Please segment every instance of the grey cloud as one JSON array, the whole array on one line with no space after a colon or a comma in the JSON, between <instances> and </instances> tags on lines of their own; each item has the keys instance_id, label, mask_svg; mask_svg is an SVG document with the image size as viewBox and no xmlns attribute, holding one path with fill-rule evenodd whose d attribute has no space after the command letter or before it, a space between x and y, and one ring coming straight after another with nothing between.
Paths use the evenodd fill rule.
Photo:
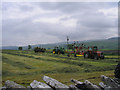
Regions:
<instances>
[{"instance_id":1,"label":"grey cloud","mask_svg":"<svg viewBox=\"0 0 120 90\"><path fill-rule=\"evenodd\" d=\"M97 28L95 27L99 28L103 29L101 28L106 28L117 27L117 22L116 24L117 18L116 20L114 19L109 18L105 16L100 15L102 16L99 15L99 16L94 15L90 16L92 15L88 16L90 15L88 15L82 16L85 18L80 19L78 23L79 23L87 27L91 28L92 27Z\"/></svg>"},{"instance_id":2,"label":"grey cloud","mask_svg":"<svg viewBox=\"0 0 120 90\"><path fill-rule=\"evenodd\" d=\"M44 11L48 10L52 10L52 12L50 13L36 14L32 16L27 17L22 19L5 19L1 22L3 22L3 45L21 45L35 44L44 43L51 43L61 41L65 41L65 39L67 35L71 37L69 38L72 40L79 40L98 39L102 39L107 38L111 36L116 33L117 28L116 30L117 25L116 20L117 22L117 18L111 18L106 16L102 13L95 12L98 11L96 10L103 8L101 9L107 8L114 7L114 5L110 3L111 4L101 3L64 3L60 3L56 2L58 3L31 3L24 5L26 4L17 3L17 6L15 5L16 3L7 4L7 2L5 5L3 9L4 12L3 17L4 19L6 16L6 11L9 11L9 7L14 7L19 8L22 13L27 14L24 12L31 12L31 13L36 9L34 8L38 7L42 8ZM44 17L50 18L52 17L56 18L63 15L65 17L61 18L60 19L61 23L67 20L74 19L78 20L77 21L76 26L75 28L68 27L65 27L59 23L55 23L39 22L34 23L31 21ZM116 31L111 31L114 30Z\"/></svg>"},{"instance_id":3,"label":"grey cloud","mask_svg":"<svg viewBox=\"0 0 120 90\"><path fill-rule=\"evenodd\" d=\"M34 5L37 5L41 8L49 10L57 10L61 11L65 13L76 13L74 12L80 13L84 11L92 12L90 11L92 10L93 11L101 8L102 9L114 7L118 6L117 5L117 3L113 2L108 2L110 3L106 2L55 2L57 3L53 2L55 3L51 2L42 2L38 3L34 3Z\"/></svg>"},{"instance_id":4,"label":"grey cloud","mask_svg":"<svg viewBox=\"0 0 120 90\"><path fill-rule=\"evenodd\" d=\"M71 3L67 3L63 2L65 3L40 3L40 7L41 7L45 9L55 9L62 10L64 13L68 12L72 13L74 18L78 17L77 18L77 19L81 19L83 20L79 20L78 24L79 23L81 22L84 25L88 27L99 27L101 28L110 27L108 28L112 27L116 27L117 23L116 22L118 21L105 16L101 13L96 13L97 8L98 9L105 8L109 8L107 7L118 5L115 3L110 4L112 3L107 4L109 3L86 3L85 2L81 3L73 3L69 2ZM68 18L64 18L61 20L65 20ZM77 14L75 13L76 11L77 13ZM112 23L109 23L110 22Z\"/></svg>"},{"instance_id":5,"label":"grey cloud","mask_svg":"<svg viewBox=\"0 0 120 90\"><path fill-rule=\"evenodd\" d=\"M34 7L30 6L23 5L20 7L21 11L27 11L28 12L33 10L33 8Z\"/></svg>"}]
</instances>

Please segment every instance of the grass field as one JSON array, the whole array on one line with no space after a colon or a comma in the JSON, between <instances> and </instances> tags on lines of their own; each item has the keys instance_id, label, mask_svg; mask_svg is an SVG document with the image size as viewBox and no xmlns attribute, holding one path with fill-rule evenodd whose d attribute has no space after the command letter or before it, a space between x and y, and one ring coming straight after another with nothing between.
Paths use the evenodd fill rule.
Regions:
<instances>
[{"instance_id":1,"label":"grass field","mask_svg":"<svg viewBox=\"0 0 120 90\"><path fill-rule=\"evenodd\" d=\"M82 81L86 80L86 79L92 82L92 83L99 84L101 75L105 75L109 77L114 77L114 69L117 64L118 59L112 59L112 57L114 58L118 58L118 56L111 56L109 55L104 57L108 57L108 59L100 60L89 59L85 59L82 57L76 57L70 56L72 57L67 57L67 55L54 55L51 53L35 53L32 51L26 51L8 50L3 50L2 53L2 83L5 84L3 83L7 80L11 80L16 82L22 85L26 86L30 84L33 80L37 80L43 82L42 77L44 75L46 75L56 79L61 82L68 85L73 84L69 81L73 78ZM110 60L109 58L110 56Z\"/></svg>"}]
</instances>

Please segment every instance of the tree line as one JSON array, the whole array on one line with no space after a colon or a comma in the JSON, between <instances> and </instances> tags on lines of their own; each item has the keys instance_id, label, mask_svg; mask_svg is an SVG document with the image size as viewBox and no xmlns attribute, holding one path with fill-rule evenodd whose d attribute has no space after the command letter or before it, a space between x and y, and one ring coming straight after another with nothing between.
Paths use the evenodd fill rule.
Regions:
<instances>
[{"instance_id":1,"label":"tree line","mask_svg":"<svg viewBox=\"0 0 120 90\"><path fill-rule=\"evenodd\" d=\"M45 52L46 50L46 48L35 47L34 50L35 53L40 52ZM32 50L32 46L30 45L28 45L28 50ZM18 50L23 50L23 47L18 47Z\"/></svg>"}]
</instances>

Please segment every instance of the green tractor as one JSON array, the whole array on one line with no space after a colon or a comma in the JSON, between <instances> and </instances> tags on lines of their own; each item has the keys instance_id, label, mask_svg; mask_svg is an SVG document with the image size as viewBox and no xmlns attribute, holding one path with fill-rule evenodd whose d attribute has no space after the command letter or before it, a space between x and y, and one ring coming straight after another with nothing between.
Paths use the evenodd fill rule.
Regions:
<instances>
[{"instance_id":1,"label":"green tractor","mask_svg":"<svg viewBox=\"0 0 120 90\"><path fill-rule=\"evenodd\" d=\"M52 52L54 54L64 54L65 53L65 49L61 47L55 47Z\"/></svg>"}]
</instances>

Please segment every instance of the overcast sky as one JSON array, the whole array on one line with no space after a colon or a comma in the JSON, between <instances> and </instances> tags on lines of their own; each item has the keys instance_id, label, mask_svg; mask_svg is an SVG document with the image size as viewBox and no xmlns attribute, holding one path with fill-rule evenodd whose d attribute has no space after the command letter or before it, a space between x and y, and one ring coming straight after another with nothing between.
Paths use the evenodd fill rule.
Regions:
<instances>
[{"instance_id":1,"label":"overcast sky","mask_svg":"<svg viewBox=\"0 0 120 90\"><path fill-rule=\"evenodd\" d=\"M65 42L66 40L66 36L70 36L70 41L78 40L82 41L84 40L101 39L105 39L110 37L114 37L118 36L118 3L116 2L106 2L102 3L102 2L97 3L93 2L37 2L35 3L31 2L27 3L23 2L15 2L4 2L2 5L2 33L3 46L10 46L31 45L37 44L48 43Z\"/></svg>"}]
</instances>

